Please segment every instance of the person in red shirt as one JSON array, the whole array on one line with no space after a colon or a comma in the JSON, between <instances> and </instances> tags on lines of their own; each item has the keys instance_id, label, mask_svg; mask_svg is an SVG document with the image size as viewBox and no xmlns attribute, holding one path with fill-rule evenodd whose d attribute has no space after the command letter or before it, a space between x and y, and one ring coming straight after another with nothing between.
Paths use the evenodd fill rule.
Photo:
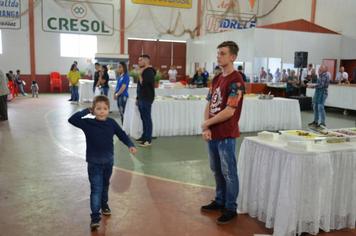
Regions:
<instances>
[{"instance_id":1,"label":"person in red shirt","mask_svg":"<svg viewBox=\"0 0 356 236\"><path fill-rule=\"evenodd\" d=\"M237 173L236 152L236 138L240 136L238 124L242 108L244 91L245 91L243 77L234 69L233 62L236 60L239 49L237 44L232 41L226 41L217 46L218 50L217 61L219 66L222 67L222 73L214 77L207 98L208 101L205 109L204 120L201 126L203 133L203 139L207 142L207 146L211 169L214 175L216 184L216 193L215 200L209 204L201 207L201 211L207 212L223 210L223 214L217 219L217 224L224 225L229 223L237 218L237 204L236 202L239 190L239 185Z\"/></svg>"}]
</instances>

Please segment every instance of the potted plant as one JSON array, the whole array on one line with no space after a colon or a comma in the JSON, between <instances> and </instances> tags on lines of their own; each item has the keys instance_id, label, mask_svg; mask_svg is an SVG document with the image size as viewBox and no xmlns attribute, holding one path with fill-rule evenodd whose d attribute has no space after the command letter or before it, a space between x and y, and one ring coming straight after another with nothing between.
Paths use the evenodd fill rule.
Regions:
<instances>
[{"instance_id":1,"label":"potted plant","mask_svg":"<svg viewBox=\"0 0 356 236\"><path fill-rule=\"evenodd\" d=\"M86 71L82 70L79 71L81 78L82 78L86 75Z\"/></svg>"},{"instance_id":2,"label":"potted plant","mask_svg":"<svg viewBox=\"0 0 356 236\"><path fill-rule=\"evenodd\" d=\"M131 69L129 72L129 76L133 78L133 82L136 83L137 83L139 75L139 71L135 69Z\"/></svg>"},{"instance_id":3,"label":"potted plant","mask_svg":"<svg viewBox=\"0 0 356 236\"><path fill-rule=\"evenodd\" d=\"M158 69L157 71L156 69L155 82L155 88L158 88L159 82L163 77L166 73L166 71L162 72Z\"/></svg>"}]
</instances>

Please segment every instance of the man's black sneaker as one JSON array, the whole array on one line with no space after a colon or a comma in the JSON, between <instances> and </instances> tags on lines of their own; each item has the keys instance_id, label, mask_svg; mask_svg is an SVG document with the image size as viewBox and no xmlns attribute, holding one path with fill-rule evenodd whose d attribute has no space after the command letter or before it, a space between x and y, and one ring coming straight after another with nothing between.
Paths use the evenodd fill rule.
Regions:
<instances>
[{"instance_id":1,"label":"man's black sneaker","mask_svg":"<svg viewBox=\"0 0 356 236\"><path fill-rule=\"evenodd\" d=\"M147 147L152 145L152 143L148 141L144 141L139 144L138 145L142 147Z\"/></svg>"},{"instance_id":2,"label":"man's black sneaker","mask_svg":"<svg viewBox=\"0 0 356 236\"><path fill-rule=\"evenodd\" d=\"M212 201L209 205L205 205L201 207L201 211L205 212L220 211L224 209L225 208L224 205L219 205L216 201Z\"/></svg>"},{"instance_id":3,"label":"man's black sneaker","mask_svg":"<svg viewBox=\"0 0 356 236\"><path fill-rule=\"evenodd\" d=\"M70 101L74 101L71 99L67 100Z\"/></svg>"},{"instance_id":4,"label":"man's black sneaker","mask_svg":"<svg viewBox=\"0 0 356 236\"><path fill-rule=\"evenodd\" d=\"M314 122L309 123L308 126L315 126L315 128L318 124L319 123L312 121Z\"/></svg>"},{"instance_id":5,"label":"man's black sneaker","mask_svg":"<svg viewBox=\"0 0 356 236\"><path fill-rule=\"evenodd\" d=\"M224 225L228 224L234 220L237 219L237 213L236 211L232 211L229 209L225 209L222 215L218 218L216 222L217 222L218 225Z\"/></svg>"},{"instance_id":6,"label":"man's black sneaker","mask_svg":"<svg viewBox=\"0 0 356 236\"><path fill-rule=\"evenodd\" d=\"M145 141L143 137L140 137L140 138L133 141L137 143L143 143L141 142Z\"/></svg>"},{"instance_id":7,"label":"man's black sneaker","mask_svg":"<svg viewBox=\"0 0 356 236\"><path fill-rule=\"evenodd\" d=\"M90 224L90 228L94 229L95 228L99 227L100 226L100 222L99 224L100 220L98 219L92 219Z\"/></svg>"},{"instance_id":8,"label":"man's black sneaker","mask_svg":"<svg viewBox=\"0 0 356 236\"><path fill-rule=\"evenodd\" d=\"M104 216L108 216L111 215L111 211L108 205L105 206L100 209L102 209L102 213Z\"/></svg>"}]
</instances>

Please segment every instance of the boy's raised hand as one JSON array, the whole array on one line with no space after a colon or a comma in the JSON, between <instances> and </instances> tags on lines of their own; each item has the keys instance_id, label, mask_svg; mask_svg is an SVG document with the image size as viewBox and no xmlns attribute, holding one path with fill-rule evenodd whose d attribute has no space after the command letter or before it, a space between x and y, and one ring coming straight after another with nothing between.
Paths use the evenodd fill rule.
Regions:
<instances>
[{"instance_id":1,"label":"boy's raised hand","mask_svg":"<svg viewBox=\"0 0 356 236\"><path fill-rule=\"evenodd\" d=\"M135 147L130 147L129 149L132 154L135 155L137 151Z\"/></svg>"}]
</instances>

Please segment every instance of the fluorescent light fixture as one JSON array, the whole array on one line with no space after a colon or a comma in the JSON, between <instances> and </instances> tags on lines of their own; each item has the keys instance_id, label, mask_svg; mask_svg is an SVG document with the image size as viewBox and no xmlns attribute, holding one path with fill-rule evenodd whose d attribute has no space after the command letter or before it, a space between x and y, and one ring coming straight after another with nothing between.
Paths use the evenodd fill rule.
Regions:
<instances>
[{"instance_id":1,"label":"fluorescent light fixture","mask_svg":"<svg viewBox=\"0 0 356 236\"><path fill-rule=\"evenodd\" d=\"M159 41L166 42L171 42L182 43L186 43L186 41L180 40L169 40L159 39Z\"/></svg>"},{"instance_id":2,"label":"fluorescent light fixture","mask_svg":"<svg viewBox=\"0 0 356 236\"><path fill-rule=\"evenodd\" d=\"M157 39L152 39L138 38L128 38L128 40L137 40L150 41L157 41Z\"/></svg>"}]
</instances>

